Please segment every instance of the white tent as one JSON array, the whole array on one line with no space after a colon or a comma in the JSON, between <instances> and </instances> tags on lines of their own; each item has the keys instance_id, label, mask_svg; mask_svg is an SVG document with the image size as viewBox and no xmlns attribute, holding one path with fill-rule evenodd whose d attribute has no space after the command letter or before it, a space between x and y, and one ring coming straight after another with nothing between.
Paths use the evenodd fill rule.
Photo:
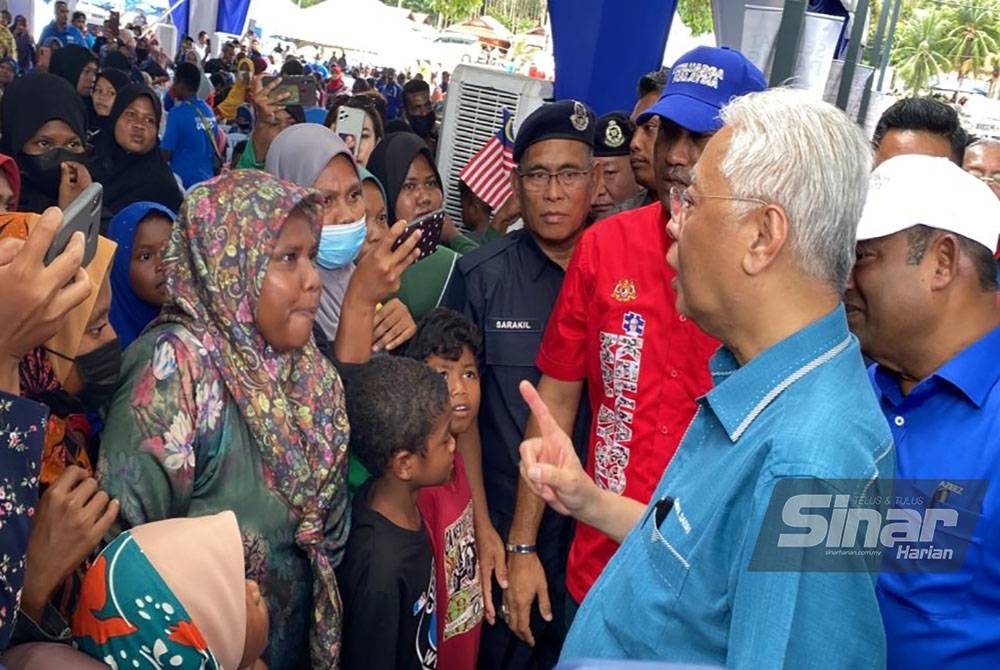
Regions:
<instances>
[{"instance_id":1,"label":"white tent","mask_svg":"<svg viewBox=\"0 0 1000 670\"><path fill-rule=\"evenodd\" d=\"M297 37L317 43L361 51L405 54L407 50L418 49L419 39L410 21L401 16L398 12L376 0L326 0L301 12L302 25Z\"/></svg>"}]
</instances>

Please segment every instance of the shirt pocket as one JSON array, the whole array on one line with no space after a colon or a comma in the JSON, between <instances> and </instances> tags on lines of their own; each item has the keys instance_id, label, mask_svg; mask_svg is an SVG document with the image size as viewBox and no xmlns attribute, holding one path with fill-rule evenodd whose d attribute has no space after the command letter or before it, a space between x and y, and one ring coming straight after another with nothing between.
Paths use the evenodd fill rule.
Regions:
<instances>
[{"instance_id":1,"label":"shirt pocket","mask_svg":"<svg viewBox=\"0 0 1000 670\"><path fill-rule=\"evenodd\" d=\"M641 529L640 539L644 548L649 567L649 577L656 583L661 583L666 586L669 594L675 598L680 596L690 571L690 542L677 514L676 509L672 507L663 517L661 522L657 524L656 506L654 505Z\"/></svg>"},{"instance_id":2,"label":"shirt pocket","mask_svg":"<svg viewBox=\"0 0 1000 670\"><path fill-rule=\"evenodd\" d=\"M511 319L501 319L490 317L487 323L485 343L485 361L488 366L515 367L534 367L537 354L540 346L543 332L538 320L526 320L518 321ZM490 325L498 322L521 324L526 327L516 330L495 328Z\"/></svg>"}]
</instances>

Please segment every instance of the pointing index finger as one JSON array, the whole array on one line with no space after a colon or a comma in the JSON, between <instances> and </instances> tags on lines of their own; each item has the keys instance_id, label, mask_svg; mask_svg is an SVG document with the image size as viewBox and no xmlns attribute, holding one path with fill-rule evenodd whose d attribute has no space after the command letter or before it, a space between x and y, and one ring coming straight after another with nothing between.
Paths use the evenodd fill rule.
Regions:
<instances>
[{"instance_id":1,"label":"pointing index finger","mask_svg":"<svg viewBox=\"0 0 1000 670\"><path fill-rule=\"evenodd\" d=\"M523 398L529 406L537 421L543 437L548 438L560 433L561 429L550 412L547 406L538 393L537 389L527 380L523 380L520 384L519 389Z\"/></svg>"}]
</instances>

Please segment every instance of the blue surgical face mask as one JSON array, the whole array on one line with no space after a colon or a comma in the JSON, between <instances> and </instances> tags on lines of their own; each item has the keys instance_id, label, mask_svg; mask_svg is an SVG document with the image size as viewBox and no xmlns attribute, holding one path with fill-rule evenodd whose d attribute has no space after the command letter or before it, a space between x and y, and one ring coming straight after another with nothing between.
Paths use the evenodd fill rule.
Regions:
<instances>
[{"instance_id":1,"label":"blue surgical face mask","mask_svg":"<svg viewBox=\"0 0 1000 670\"><path fill-rule=\"evenodd\" d=\"M367 233L365 216L350 224L330 225L322 227L316 262L320 267L330 270L346 266L356 258L363 244Z\"/></svg>"}]
</instances>

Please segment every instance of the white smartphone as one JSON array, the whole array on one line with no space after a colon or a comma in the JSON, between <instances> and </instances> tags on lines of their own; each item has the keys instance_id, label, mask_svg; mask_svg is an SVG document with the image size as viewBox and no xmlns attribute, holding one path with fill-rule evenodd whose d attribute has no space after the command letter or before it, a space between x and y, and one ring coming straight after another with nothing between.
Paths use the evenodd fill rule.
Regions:
<instances>
[{"instance_id":1,"label":"white smartphone","mask_svg":"<svg viewBox=\"0 0 1000 670\"><path fill-rule=\"evenodd\" d=\"M336 132L349 144L347 137L353 137L353 153L355 158L358 158L360 150L362 136L365 118L365 112L359 109L342 106L338 110L338 115L336 125Z\"/></svg>"}]
</instances>

